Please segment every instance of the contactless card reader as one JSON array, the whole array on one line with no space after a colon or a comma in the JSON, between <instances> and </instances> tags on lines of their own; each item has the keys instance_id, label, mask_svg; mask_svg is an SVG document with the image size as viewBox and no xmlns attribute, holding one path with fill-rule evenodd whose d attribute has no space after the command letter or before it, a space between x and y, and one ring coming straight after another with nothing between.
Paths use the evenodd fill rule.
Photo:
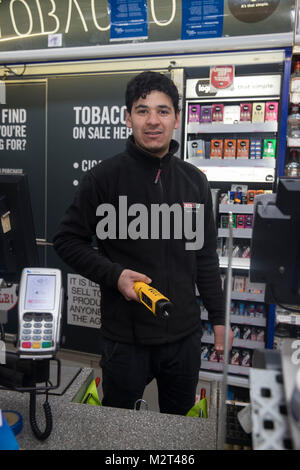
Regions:
<instances>
[{"instance_id":1,"label":"contactless card reader","mask_svg":"<svg viewBox=\"0 0 300 470\"><path fill-rule=\"evenodd\" d=\"M25 268L22 272L19 290L18 315L19 324L18 339L18 353L21 358L38 359L44 359L53 357L59 344L60 338L63 292L61 271L57 269L45 268Z\"/></svg>"}]
</instances>

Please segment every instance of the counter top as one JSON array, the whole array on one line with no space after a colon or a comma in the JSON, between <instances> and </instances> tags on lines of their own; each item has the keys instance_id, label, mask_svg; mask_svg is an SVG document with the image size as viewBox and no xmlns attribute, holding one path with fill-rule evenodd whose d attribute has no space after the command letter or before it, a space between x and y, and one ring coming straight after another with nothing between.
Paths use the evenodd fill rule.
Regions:
<instances>
[{"instance_id":1,"label":"counter top","mask_svg":"<svg viewBox=\"0 0 300 470\"><path fill-rule=\"evenodd\" d=\"M94 450L98 449L113 450L183 450L216 449L216 407L214 402L217 394L212 386L212 393L210 407L210 415L208 419L195 418L164 414L152 411L139 411L79 404L73 401L75 397L83 396L89 384L93 378L93 370L89 368L82 368L76 375L75 379L62 396L50 395L49 400L53 418L53 431L46 441L40 441L33 435L29 420L29 394L11 391L0 390L0 406L1 410L10 409L15 410L23 415L23 430L16 437L21 449L36 450L78 450ZM46 396L40 394L37 398L37 423L42 431L44 428L44 414L42 406ZM62 367L62 376L66 369Z\"/></svg>"}]
</instances>

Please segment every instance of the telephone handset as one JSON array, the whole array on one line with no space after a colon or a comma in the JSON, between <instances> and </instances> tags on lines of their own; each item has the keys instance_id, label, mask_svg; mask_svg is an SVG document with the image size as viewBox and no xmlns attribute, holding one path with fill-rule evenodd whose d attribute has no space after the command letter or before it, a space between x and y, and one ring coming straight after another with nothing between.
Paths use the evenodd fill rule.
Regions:
<instances>
[{"instance_id":1,"label":"telephone handset","mask_svg":"<svg viewBox=\"0 0 300 470\"><path fill-rule=\"evenodd\" d=\"M57 269L47 268L25 268L22 272L19 289L18 316L19 329L18 330L18 353L20 358L39 359L46 359L54 356L60 341L63 294L62 279L61 271Z\"/></svg>"}]
</instances>

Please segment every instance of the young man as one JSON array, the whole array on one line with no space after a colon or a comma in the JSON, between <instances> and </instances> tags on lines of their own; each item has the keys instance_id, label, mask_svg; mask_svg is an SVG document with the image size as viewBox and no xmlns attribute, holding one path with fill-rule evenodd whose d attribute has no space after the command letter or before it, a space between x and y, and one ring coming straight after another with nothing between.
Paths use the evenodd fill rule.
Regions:
<instances>
[{"instance_id":1,"label":"young man","mask_svg":"<svg viewBox=\"0 0 300 470\"><path fill-rule=\"evenodd\" d=\"M185 415L194 404L200 366L201 346L201 327L200 312L195 293L196 284L215 330L215 348L222 353L224 346L224 303L216 251L216 234L209 186L204 173L174 155L178 149L178 144L172 138L173 131L180 125L179 99L177 89L170 79L156 72L143 72L130 81L126 89L127 124L132 130L124 152L105 160L86 174L72 204L65 214L54 240L54 246L61 258L77 272L99 284L101 288L101 321L100 348L103 377L103 405L132 409L136 401L142 398L145 387L154 377L157 381L160 412ZM168 318L160 320L139 302L133 287L135 281L143 281L150 284L170 299L174 307ZM98 252L91 247L92 237L97 234ZM152 210L161 209L160 217L154 219ZM202 207L203 218L198 217Z\"/></svg>"}]
</instances>

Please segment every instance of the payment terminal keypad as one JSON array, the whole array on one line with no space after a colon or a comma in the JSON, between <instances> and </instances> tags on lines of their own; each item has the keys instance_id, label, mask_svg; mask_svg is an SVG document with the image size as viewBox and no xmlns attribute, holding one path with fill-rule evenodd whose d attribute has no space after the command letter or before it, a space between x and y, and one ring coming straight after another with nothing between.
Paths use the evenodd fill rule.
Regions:
<instances>
[{"instance_id":1,"label":"payment terminal keypad","mask_svg":"<svg viewBox=\"0 0 300 470\"><path fill-rule=\"evenodd\" d=\"M26 312L23 316L23 321L20 334L20 347L29 350L41 350L46 352L48 348L49 350L54 344L54 327L53 314L46 312Z\"/></svg>"}]
</instances>

